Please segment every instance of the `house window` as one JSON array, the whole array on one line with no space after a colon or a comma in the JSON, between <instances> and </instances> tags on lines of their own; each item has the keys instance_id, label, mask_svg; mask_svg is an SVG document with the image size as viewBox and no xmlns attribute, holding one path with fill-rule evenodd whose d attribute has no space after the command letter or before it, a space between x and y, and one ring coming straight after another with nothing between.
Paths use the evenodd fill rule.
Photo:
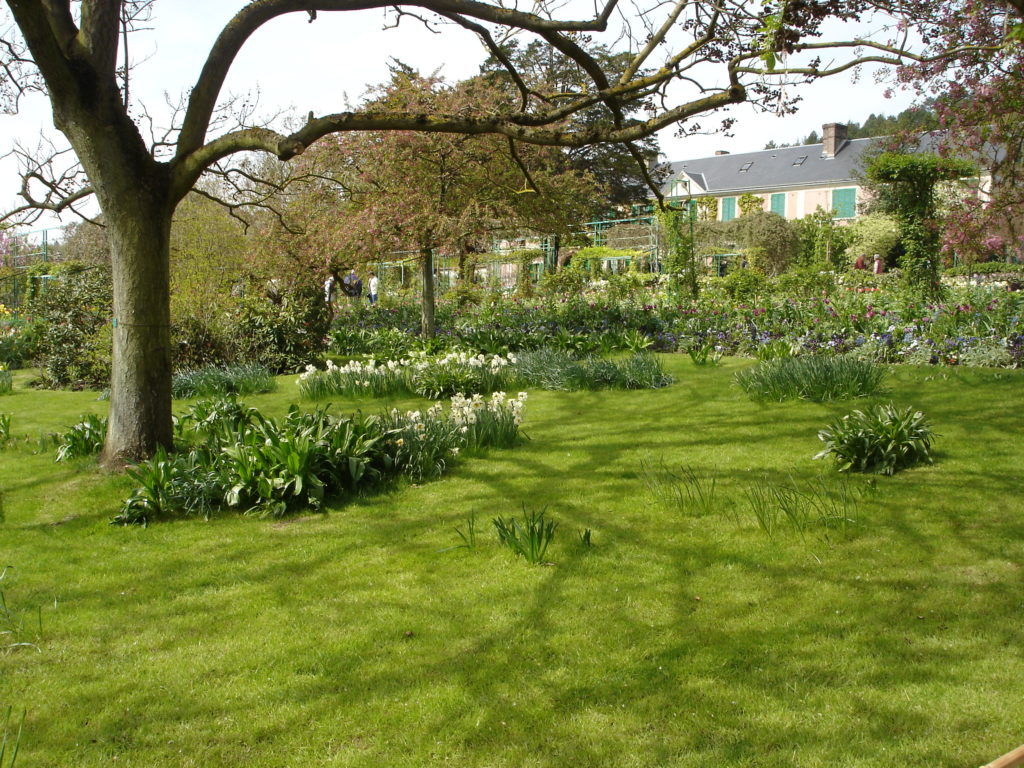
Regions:
<instances>
[{"instance_id":1,"label":"house window","mask_svg":"<svg viewBox=\"0 0 1024 768\"><path fill-rule=\"evenodd\" d=\"M856 214L856 188L832 189L832 208L835 212L836 218L845 219L854 218Z\"/></svg>"},{"instance_id":2,"label":"house window","mask_svg":"<svg viewBox=\"0 0 1024 768\"><path fill-rule=\"evenodd\" d=\"M808 156L800 156L791 164L794 166L799 166L803 164L806 160Z\"/></svg>"},{"instance_id":3,"label":"house window","mask_svg":"<svg viewBox=\"0 0 1024 768\"><path fill-rule=\"evenodd\" d=\"M686 196L688 193L688 185L686 181L682 180L676 180L673 185L672 190L672 196Z\"/></svg>"},{"instance_id":4,"label":"house window","mask_svg":"<svg viewBox=\"0 0 1024 768\"><path fill-rule=\"evenodd\" d=\"M731 197L729 198L723 198L722 203L722 214L721 221L729 221L736 218L736 197Z\"/></svg>"},{"instance_id":5,"label":"house window","mask_svg":"<svg viewBox=\"0 0 1024 768\"><path fill-rule=\"evenodd\" d=\"M740 167L739 172L747 172L751 168L754 163L752 161L746 163L742 166Z\"/></svg>"},{"instance_id":6,"label":"house window","mask_svg":"<svg viewBox=\"0 0 1024 768\"><path fill-rule=\"evenodd\" d=\"M784 217L785 217L786 207L786 193L776 193L771 195L770 206L770 211Z\"/></svg>"}]
</instances>

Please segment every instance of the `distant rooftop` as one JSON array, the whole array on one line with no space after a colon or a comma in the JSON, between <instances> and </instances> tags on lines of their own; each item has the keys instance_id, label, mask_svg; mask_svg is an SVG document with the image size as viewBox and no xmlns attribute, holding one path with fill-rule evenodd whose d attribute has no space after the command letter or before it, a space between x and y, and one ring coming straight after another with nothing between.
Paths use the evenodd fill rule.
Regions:
<instances>
[{"instance_id":1,"label":"distant rooftop","mask_svg":"<svg viewBox=\"0 0 1024 768\"><path fill-rule=\"evenodd\" d=\"M739 193L805 186L809 187L848 182L853 183L860 168L859 163L864 152L872 143L873 139L846 140L834 157L826 156L823 143L736 154L722 154L710 157L668 163L669 173L662 187L663 194L671 195L675 180L688 176L691 181L691 194L716 194Z\"/></svg>"},{"instance_id":2,"label":"distant rooftop","mask_svg":"<svg viewBox=\"0 0 1024 768\"><path fill-rule=\"evenodd\" d=\"M821 143L735 154L723 153L709 157L671 162L660 167L669 169L662 187L662 194L672 196L676 181L689 179L690 193L694 195L710 194L716 195L751 192L769 192L774 190L856 183L862 171L861 162L865 152L878 138L844 139L844 131L829 144ZM937 136L932 132L921 136L921 150L935 151ZM834 155L827 152L826 147L834 148Z\"/></svg>"}]
</instances>

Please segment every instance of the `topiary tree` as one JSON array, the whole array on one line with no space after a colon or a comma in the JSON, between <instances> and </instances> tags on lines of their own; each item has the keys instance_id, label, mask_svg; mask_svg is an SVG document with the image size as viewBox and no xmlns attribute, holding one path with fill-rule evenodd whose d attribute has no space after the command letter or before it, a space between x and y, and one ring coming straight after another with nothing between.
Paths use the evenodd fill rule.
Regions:
<instances>
[{"instance_id":1,"label":"topiary tree","mask_svg":"<svg viewBox=\"0 0 1024 768\"><path fill-rule=\"evenodd\" d=\"M900 263L907 286L927 296L937 296L941 291L939 280L940 254L940 242L936 200L937 187L940 182L970 176L976 173L975 165L963 160L946 158L927 153L911 154L884 152L872 159L865 170L868 180L879 186L878 205L897 219L905 251Z\"/></svg>"}]
</instances>

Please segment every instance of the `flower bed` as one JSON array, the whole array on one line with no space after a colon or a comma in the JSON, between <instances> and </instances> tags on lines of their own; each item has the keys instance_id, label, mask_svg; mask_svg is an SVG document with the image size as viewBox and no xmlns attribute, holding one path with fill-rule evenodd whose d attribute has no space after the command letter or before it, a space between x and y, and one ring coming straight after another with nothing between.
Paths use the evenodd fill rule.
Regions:
<instances>
[{"instance_id":1,"label":"flower bed","mask_svg":"<svg viewBox=\"0 0 1024 768\"><path fill-rule=\"evenodd\" d=\"M963 284L949 287L944 303L921 303L883 280L874 283L837 286L828 294L809 297L775 295L759 301L741 302L728 299L713 283L698 301L679 301L663 287L650 288L625 299L613 299L601 291L582 296L552 296L530 300L505 299L477 307L460 307L450 302L440 302L437 313L438 335L432 346L465 347L495 354L548 347L567 349L580 353L647 347L654 351L683 351L710 344L724 354L755 356L767 345L785 342L794 354L848 353L855 350L862 356L882 361L955 365L1020 366L1024 360L1024 294L991 286ZM400 339L408 352L418 346L416 308L409 303L369 312L361 311L338 317L330 346L338 354L380 354L379 348Z\"/></svg>"}]
</instances>

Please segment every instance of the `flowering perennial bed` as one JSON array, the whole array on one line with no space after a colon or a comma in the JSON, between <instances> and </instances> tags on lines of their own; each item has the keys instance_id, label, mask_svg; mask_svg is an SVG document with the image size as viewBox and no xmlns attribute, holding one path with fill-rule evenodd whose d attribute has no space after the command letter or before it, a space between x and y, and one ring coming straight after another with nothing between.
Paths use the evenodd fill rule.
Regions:
<instances>
[{"instance_id":1,"label":"flowering perennial bed","mask_svg":"<svg viewBox=\"0 0 1024 768\"><path fill-rule=\"evenodd\" d=\"M393 410L380 416L331 417L325 408L303 413L294 404L282 421L270 418L230 397L198 402L176 422L176 441L182 447L172 455L159 450L153 458L128 471L140 485L125 503L115 522L129 524L182 516L209 516L216 508L227 507L277 518L296 508L320 509L326 496L361 494L403 476L416 482L441 476L460 453L475 454L492 447L507 448L518 443L526 392L507 399L504 392L495 392L488 400L479 395L453 397L448 411L439 403L422 412Z\"/></svg>"},{"instance_id":2,"label":"flowering perennial bed","mask_svg":"<svg viewBox=\"0 0 1024 768\"><path fill-rule=\"evenodd\" d=\"M643 348L674 353L709 344L726 354L754 356L765 346L782 341L796 354L848 353L855 350L862 356L886 362L1019 367L1024 361L1024 295L995 286L957 285L948 289L946 301L926 304L883 283L877 286L854 286L811 297L779 296L756 301L732 301L719 291L708 290L697 301L680 301L662 289L648 289L624 299L614 299L602 291L580 296L554 296L529 300L509 298L478 307L462 307L443 301L437 309L438 338L430 344L460 346L495 354L547 347L592 352ZM404 357L417 348L417 306L409 302L369 311L356 311L338 318L331 337L331 348L339 354L371 353L383 357Z\"/></svg>"}]
</instances>

